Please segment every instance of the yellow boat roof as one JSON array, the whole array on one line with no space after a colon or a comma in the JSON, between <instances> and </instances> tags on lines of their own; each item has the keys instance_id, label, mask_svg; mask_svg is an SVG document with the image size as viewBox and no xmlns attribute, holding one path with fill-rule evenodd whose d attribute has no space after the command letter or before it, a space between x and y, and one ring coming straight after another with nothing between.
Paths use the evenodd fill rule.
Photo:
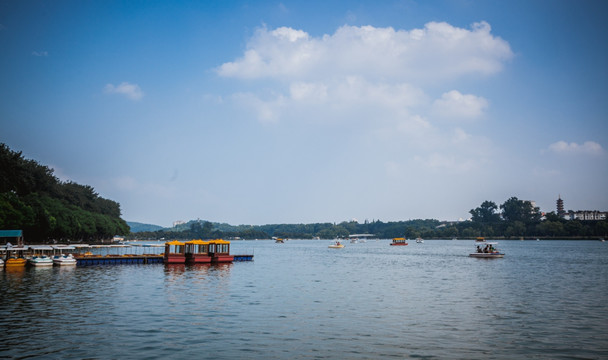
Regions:
<instances>
[{"instance_id":1,"label":"yellow boat roof","mask_svg":"<svg viewBox=\"0 0 608 360\"><path fill-rule=\"evenodd\" d=\"M393 241L403 241L406 239L404 238L393 238Z\"/></svg>"},{"instance_id":2,"label":"yellow boat roof","mask_svg":"<svg viewBox=\"0 0 608 360\"><path fill-rule=\"evenodd\" d=\"M207 243L212 244L230 244L230 242L222 239L214 239L216 240L211 240Z\"/></svg>"},{"instance_id":3,"label":"yellow boat roof","mask_svg":"<svg viewBox=\"0 0 608 360\"><path fill-rule=\"evenodd\" d=\"M197 239L199 240L192 240L184 243L187 244L201 245L205 245L209 244L209 241L204 241L201 239Z\"/></svg>"},{"instance_id":4,"label":"yellow boat roof","mask_svg":"<svg viewBox=\"0 0 608 360\"><path fill-rule=\"evenodd\" d=\"M165 245L184 245L184 243L176 240L168 242L166 242Z\"/></svg>"}]
</instances>

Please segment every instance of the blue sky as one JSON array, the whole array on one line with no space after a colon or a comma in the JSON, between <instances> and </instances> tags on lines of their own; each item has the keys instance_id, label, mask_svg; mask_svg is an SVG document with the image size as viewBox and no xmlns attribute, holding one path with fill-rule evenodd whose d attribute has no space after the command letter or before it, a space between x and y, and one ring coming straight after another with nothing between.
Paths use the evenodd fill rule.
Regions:
<instances>
[{"instance_id":1,"label":"blue sky","mask_svg":"<svg viewBox=\"0 0 608 360\"><path fill-rule=\"evenodd\" d=\"M53 169L59 178L93 186L102 196L120 202L124 219L167 226L176 220L202 219L235 224L338 222L354 219L391 221L424 218L451 220L470 217L468 211L488 199L500 205L511 196L535 201L542 211L552 211L560 193L568 210L608 210L608 120L608 3L601 1L460 1L170 1L0 1L0 142Z\"/></svg>"}]
</instances>

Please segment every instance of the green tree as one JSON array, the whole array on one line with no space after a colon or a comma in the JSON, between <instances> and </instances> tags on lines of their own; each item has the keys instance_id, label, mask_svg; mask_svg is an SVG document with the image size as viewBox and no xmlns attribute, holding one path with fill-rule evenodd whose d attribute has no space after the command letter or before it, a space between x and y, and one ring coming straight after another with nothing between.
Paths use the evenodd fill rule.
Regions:
<instances>
[{"instance_id":1,"label":"green tree","mask_svg":"<svg viewBox=\"0 0 608 360\"><path fill-rule=\"evenodd\" d=\"M472 216L472 221L476 222L485 223L494 223L500 221L500 215L497 213L498 207L494 202L488 201L484 201L481 206L470 210L469 212Z\"/></svg>"},{"instance_id":2,"label":"green tree","mask_svg":"<svg viewBox=\"0 0 608 360\"><path fill-rule=\"evenodd\" d=\"M538 207L533 207L530 201L526 201L520 200L516 197L512 197L506 201L500 207L502 211L502 215L504 220L511 222L519 221L524 223L537 222L540 220L540 213Z\"/></svg>"}]
</instances>

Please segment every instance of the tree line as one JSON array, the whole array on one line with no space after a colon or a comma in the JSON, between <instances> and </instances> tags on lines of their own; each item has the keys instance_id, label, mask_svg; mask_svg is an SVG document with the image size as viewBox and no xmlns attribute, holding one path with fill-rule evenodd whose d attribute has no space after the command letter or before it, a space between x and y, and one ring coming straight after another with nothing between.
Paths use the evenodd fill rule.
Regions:
<instances>
[{"instance_id":1,"label":"tree line","mask_svg":"<svg viewBox=\"0 0 608 360\"><path fill-rule=\"evenodd\" d=\"M117 202L100 197L91 186L78 184L70 181L64 182L55 177L53 170L33 160L24 159L21 152L12 151L6 144L2 143L0 149L0 229L22 229L27 242L44 242L52 240L63 241L96 241L110 238L118 234L129 234L129 227L121 217L120 206Z\"/></svg>"},{"instance_id":2,"label":"tree line","mask_svg":"<svg viewBox=\"0 0 608 360\"><path fill-rule=\"evenodd\" d=\"M499 206L491 201L485 201L478 207L470 210L471 217L470 221L450 222L428 219L388 222L377 220L360 223L355 221L335 223L291 224L248 225L232 225L198 220L189 222L174 228L131 234L130 238L147 239L196 239L223 238L266 239L274 237L301 239L310 239L317 237L324 239L343 238L353 234L373 234L378 238L392 238L397 237L437 239L466 238L482 237L511 239L530 238L583 239L605 237L608 233L608 221L592 221L566 220L553 213L546 214L543 218L539 208L533 207L531 202L512 197Z\"/></svg>"}]
</instances>

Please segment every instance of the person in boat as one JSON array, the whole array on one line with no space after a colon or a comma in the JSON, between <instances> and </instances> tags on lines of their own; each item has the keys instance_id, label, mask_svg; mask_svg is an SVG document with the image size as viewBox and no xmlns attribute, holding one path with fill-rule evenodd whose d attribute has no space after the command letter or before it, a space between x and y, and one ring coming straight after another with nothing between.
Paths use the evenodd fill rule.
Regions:
<instances>
[{"instance_id":1,"label":"person in boat","mask_svg":"<svg viewBox=\"0 0 608 360\"><path fill-rule=\"evenodd\" d=\"M483 253L488 253L489 252L488 245L486 245L483 250Z\"/></svg>"},{"instance_id":2,"label":"person in boat","mask_svg":"<svg viewBox=\"0 0 608 360\"><path fill-rule=\"evenodd\" d=\"M478 244L477 246L477 253L482 253L482 249L481 248Z\"/></svg>"}]
</instances>

